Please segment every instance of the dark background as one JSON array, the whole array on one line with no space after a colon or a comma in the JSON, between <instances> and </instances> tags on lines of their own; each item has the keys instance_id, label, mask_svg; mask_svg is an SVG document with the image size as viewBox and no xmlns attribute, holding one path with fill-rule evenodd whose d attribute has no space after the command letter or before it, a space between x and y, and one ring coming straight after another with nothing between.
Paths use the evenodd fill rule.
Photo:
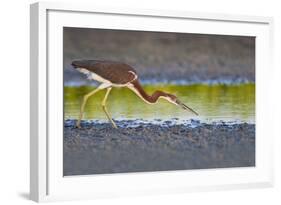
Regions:
<instances>
[{"instance_id":1,"label":"dark background","mask_svg":"<svg viewBox=\"0 0 281 205\"><path fill-rule=\"evenodd\" d=\"M74 59L87 59L114 60L124 62L134 67L138 73L141 80L151 80L156 79L159 81L175 80L198 81L214 80L245 81L255 82L255 38L251 37L216 35L156 32L134 31L110 30L82 28L76 28L64 27L64 69L65 82L78 82L87 83L85 76L77 73L70 64Z\"/></svg>"}]
</instances>

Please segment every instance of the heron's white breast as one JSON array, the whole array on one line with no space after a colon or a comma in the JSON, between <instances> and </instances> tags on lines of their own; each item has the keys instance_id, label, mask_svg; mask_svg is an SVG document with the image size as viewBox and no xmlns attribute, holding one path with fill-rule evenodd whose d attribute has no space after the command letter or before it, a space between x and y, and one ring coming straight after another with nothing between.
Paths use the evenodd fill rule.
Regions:
<instances>
[{"instance_id":1,"label":"heron's white breast","mask_svg":"<svg viewBox=\"0 0 281 205\"><path fill-rule=\"evenodd\" d=\"M111 82L103 78L95 73L92 72L84 68L77 68L78 71L88 76L86 77L91 80L94 80L99 82L108 84L112 84Z\"/></svg>"}]
</instances>

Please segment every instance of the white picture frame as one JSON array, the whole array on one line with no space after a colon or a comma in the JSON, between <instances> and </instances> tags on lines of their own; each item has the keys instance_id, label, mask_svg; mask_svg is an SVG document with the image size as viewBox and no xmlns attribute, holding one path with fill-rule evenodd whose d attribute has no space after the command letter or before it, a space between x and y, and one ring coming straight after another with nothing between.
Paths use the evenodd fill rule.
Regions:
<instances>
[{"instance_id":1,"label":"white picture frame","mask_svg":"<svg viewBox=\"0 0 281 205\"><path fill-rule=\"evenodd\" d=\"M30 75L31 79L30 86L30 116L31 120L30 135L30 198L36 202L46 201L79 199L150 194L230 189L273 186L273 132L269 129L272 119L271 114L266 112L266 107L272 106L267 92L270 88L270 77L272 68L273 19L269 17L248 16L178 11L149 10L126 8L98 8L94 5L90 4L56 3L40 2L31 5L30 22ZM245 35L256 36L257 41L256 54L256 166L252 168L236 168L175 171L140 173L69 177L62 177L62 125L56 113L62 113L61 107L56 104L62 104L62 71L55 73L53 68L62 65L62 39L61 32L63 26L121 29L156 31L169 31L233 35ZM55 104L53 99L57 99Z\"/></svg>"}]
</instances>

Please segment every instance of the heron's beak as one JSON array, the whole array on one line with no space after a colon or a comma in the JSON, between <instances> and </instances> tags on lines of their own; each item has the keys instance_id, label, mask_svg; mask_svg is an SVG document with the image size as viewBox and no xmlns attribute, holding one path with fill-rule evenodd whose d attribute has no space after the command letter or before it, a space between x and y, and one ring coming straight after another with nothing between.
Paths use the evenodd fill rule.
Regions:
<instances>
[{"instance_id":1,"label":"heron's beak","mask_svg":"<svg viewBox=\"0 0 281 205\"><path fill-rule=\"evenodd\" d=\"M177 99L176 102L176 104L185 110L188 110L194 113L196 115L200 115L198 113L191 108L186 105Z\"/></svg>"}]
</instances>

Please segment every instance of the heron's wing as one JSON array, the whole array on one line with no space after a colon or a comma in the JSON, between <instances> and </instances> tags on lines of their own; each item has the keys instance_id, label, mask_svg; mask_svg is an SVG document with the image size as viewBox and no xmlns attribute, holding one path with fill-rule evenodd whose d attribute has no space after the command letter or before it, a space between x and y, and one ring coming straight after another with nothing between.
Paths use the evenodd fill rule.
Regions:
<instances>
[{"instance_id":1,"label":"heron's wing","mask_svg":"<svg viewBox=\"0 0 281 205\"><path fill-rule=\"evenodd\" d=\"M99 62L92 65L87 68L90 72L91 71L105 79L115 84L125 84L130 82L136 79L137 77L136 71L130 66L126 64L122 63L103 62Z\"/></svg>"}]
</instances>

